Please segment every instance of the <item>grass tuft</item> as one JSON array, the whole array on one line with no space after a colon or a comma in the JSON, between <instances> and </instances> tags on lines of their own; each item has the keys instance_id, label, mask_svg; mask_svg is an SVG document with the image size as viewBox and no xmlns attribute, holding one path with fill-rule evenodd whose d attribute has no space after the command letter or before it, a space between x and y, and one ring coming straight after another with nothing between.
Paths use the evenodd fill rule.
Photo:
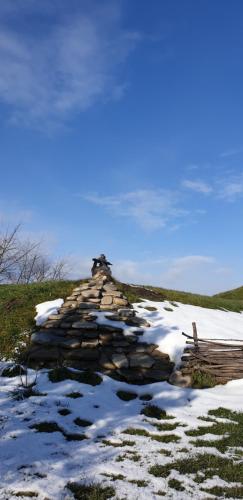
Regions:
<instances>
[{"instance_id":1,"label":"grass tuft","mask_svg":"<svg viewBox=\"0 0 243 500\"><path fill-rule=\"evenodd\" d=\"M131 392L120 390L118 390L117 393L116 393L119 398L120 399L124 401L129 401L133 400L137 398L137 394L135 392Z\"/></svg>"},{"instance_id":2,"label":"grass tuft","mask_svg":"<svg viewBox=\"0 0 243 500\"><path fill-rule=\"evenodd\" d=\"M75 399L83 397L83 393L82 395L80 392L73 392L66 394L66 397L73 398L71 399Z\"/></svg>"},{"instance_id":3,"label":"grass tuft","mask_svg":"<svg viewBox=\"0 0 243 500\"><path fill-rule=\"evenodd\" d=\"M98 484L94 484L86 485L73 482L68 482L67 487L72 493L75 499L76 500L106 500L115 496L115 491L113 487L103 487Z\"/></svg>"},{"instance_id":4,"label":"grass tuft","mask_svg":"<svg viewBox=\"0 0 243 500\"><path fill-rule=\"evenodd\" d=\"M71 412L70 410L66 408L63 408L59 410L58 409L58 413L63 416L66 416L72 413Z\"/></svg>"},{"instance_id":5,"label":"grass tuft","mask_svg":"<svg viewBox=\"0 0 243 500\"><path fill-rule=\"evenodd\" d=\"M185 488L180 481L179 481L175 479L170 479L168 482L169 487L174 489L178 491L184 491L185 489Z\"/></svg>"},{"instance_id":6,"label":"grass tuft","mask_svg":"<svg viewBox=\"0 0 243 500\"><path fill-rule=\"evenodd\" d=\"M74 420L74 422L75 424L81 427L85 427L93 425L91 424L93 423L87 420L83 419L82 419L78 417Z\"/></svg>"},{"instance_id":7,"label":"grass tuft","mask_svg":"<svg viewBox=\"0 0 243 500\"><path fill-rule=\"evenodd\" d=\"M196 389L201 389L215 387L217 384L216 380L214 376L201 370L196 370L192 372L191 386Z\"/></svg>"},{"instance_id":8,"label":"grass tuft","mask_svg":"<svg viewBox=\"0 0 243 500\"><path fill-rule=\"evenodd\" d=\"M149 418L155 418L160 420L165 419L170 419L175 418L167 415L166 411L162 409L155 405L148 405L143 409L142 408L141 413Z\"/></svg>"}]
</instances>

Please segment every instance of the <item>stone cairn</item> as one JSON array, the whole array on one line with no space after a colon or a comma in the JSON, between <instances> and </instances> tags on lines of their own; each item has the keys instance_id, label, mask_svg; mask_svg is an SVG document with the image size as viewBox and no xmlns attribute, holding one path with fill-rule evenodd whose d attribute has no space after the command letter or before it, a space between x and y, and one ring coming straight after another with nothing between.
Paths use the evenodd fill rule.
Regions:
<instances>
[{"instance_id":1,"label":"stone cairn","mask_svg":"<svg viewBox=\"0 0 243 500\"><path fill-rule=\"evenodd\" d=\"M97 371L102 372L116 379L137 384L143 384L165 380L168 380L174 366L168 355L158 350L157 345L142 342L140 338L143 334L142 327L150 327L149 323L142 318L137 317L135 311L129 303L127 299L117 288L111 275L110 264L102 254L99 258L93 259L92 278L76 287L70 296L68 296L57 314L51 315L38 331L34 332L31 337L31 345L27 355L28 363L32 366L42 367L69 366L77 369Z\"/></svg>"}]
</instances>

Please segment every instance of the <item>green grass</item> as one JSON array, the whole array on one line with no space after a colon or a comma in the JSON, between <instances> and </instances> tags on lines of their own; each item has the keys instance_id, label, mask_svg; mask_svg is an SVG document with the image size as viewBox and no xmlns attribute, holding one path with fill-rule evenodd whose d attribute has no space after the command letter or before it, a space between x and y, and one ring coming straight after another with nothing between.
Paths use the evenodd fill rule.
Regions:
<instances>
[{"instance_id":1,"label":"green grass","mask_svg":"<svg viewBox=\"0 0 243 500\"><path fill-rule=\"evenodd\" d=\"M224 408L219 408L216 410L210 410L208 413L218 418L228 419L228 423L221 420L213 422L212 425L206 426L200 426L196 429L190 431L186 431L187 436L198 437L208 434L219 436L217 440L209 440L199 439L190 443L197 447L207 446L205 447L214 447L223 453L230 448L239 447L243 447L243 413L234 412Z\"/></svg>"},{"instance_id":2,"label":"green grass","mask_svg":"<svg viewBox=\"0 0 243 500\"><path fill-rule=\"evenodd\" d=\"M124 430L123 433L131 435L135 435L149 437L150 435L148 431L144 429L136 428L128 428Z\"/></svg>"},{"instance_id":3,"label":"green grass","mask_svg":"<svg viewBox=\"0 0 243 500\"><path fill-rule=\"evenodd\" d=\"M178 436L174 434L152 434L148 432L148 431L144 429L134 428L127 428L127 429L123 431L123 433L131 435L143 436L159 442L167 443L174 442L178 442L181 438Z\"/></svg>"},{"instance_id":4,"label":"green grass","mask_svg":"<svg viewBox=\"0 0 243 500\"><path fill-rule=\"evenodd\" d=\"M229 299L232 300L243 300L243 286L229 291L224 292L214 295L215 298Z\"/></svg>"},{"instance_id":5,"label":"green grass","mask_svg":"<svg viewBox=\"0 0 243 500\"><path fill-rule=\"evenodd\" d=\"M212 375L201 370L195 370L192 374L192 382L191 384L193 388L197 389L201 389L214 387L217 383L215 377Z\"/></svg>"},{"instance_id":6,"label":"green grass","mask_svg":"<svg viewBox=\"0 0 243 500\"><path fill-rule=\"evenodd\" d=\"M125 440L124 440L119 443L104 439L102 442L105 446L111 446L116 448L120 447L129 446L135 446L135 441Z\"/></svg>"},{"instance_id":7,"label":"green grass","mask_svg":"<svg viewBox=\"0 0 243 500\"><path fill-rule=\"evenodd\" d=\"M143 286L138 285L134 286L127 285L116 282L118 287L127 297L130 302L139 302L143 299L158 301L180 302L186 304L212 309L225 309L231 311L239 312L243 310L243 287L235 290L212 296L209 296L181 291L166 289L149 285Z\"/></svg>"},{"instance_id":8,"label":"green grass","mask_svg":"<svg viewBox=\"0 0 243 500\"><path fill-rule=\"evenodd\" d=\"M172 419L175 417L167 415L166 411L162 409L155 405L148 405L143 409L142 408L141 413L149 418L155 418L160 420L167 419Z\"/></svg>"},{"instance_id":9,"label":"green grass","mask_svg":"<svg viewBox=\"0 0 243 500\"><path fill-rule=\"evenodd\" d=\"M148 485L149 484L148 482L144 480L140 480L132 479L133 480L128 480L129 483L134 484L135 484L139 487L144 487Z\"/></svg>"},{"instance_id":10,"label":"green grass","mask_svg":"<svg viewBox=\"0 0 243 500\"><path fill-rule=\"evenodd\" d=\"M168 482L169 487L178 491L184 491L185 489L185 488L180 481L179 481L175 479L170 479Z\"/></svg>"},{"instance_id":11,"label":"green grass","mask_svg":"<svg viewBox=\"0 0 243 500\"><path fill-rule=\"evenodd\" d=\"M99 484L95 484L85 485L73 482L74 483L69 483L67 484L67 488L71 491L75 499L76 500L106 500L115 496L115 491L113 487L103 487Z\"/></svg>"},{"instance_id":12,"label":"green grass","mask_svg":"<svg viewBox=\"0 0 243 500\"><path fill-rule=\"evenodd\" d=\"M224 487L214 486L216 487L208 488L201 488L201 490L205 492L220 498L222 499L225 498L230 498L239 499L243 498L243 487L241 486Z\"/></svg>"},{"instance_id":13,"label":"green grass","mask_svg":"<svg viewBox=\"0 0 243 500\"><path fill-rule=\"evenodd\" d=\"M155 465L149 468L149 473L157 477L161 477L165 478L170 475L171 471L175 470L181 474L197 474L199 471L204 474L204 480L209 479L216 475L221 479L227 482L237 482L242 483L243 479L243 463L236 463L231 459L206 453L205 453L177 460L164 465Z\"/></svg>"},{"instance_id":14,"label":"green grass","mask_svg":"<svg viewBox=\"0 0 243 500\"><path fill-rule=\"evenodd\" d=\"M76 281L52 281L44 283L37 283L25 285L0 285L0 358L5 357L6 359L13 358L14 350L18 345L19 341L23 340L28 343L28 332L35 326L34 317L36 314L35 305L42 302L56 299L57 298L64 298L70 294L73 288L78 285Z\"/></svg>"}]
</instances>

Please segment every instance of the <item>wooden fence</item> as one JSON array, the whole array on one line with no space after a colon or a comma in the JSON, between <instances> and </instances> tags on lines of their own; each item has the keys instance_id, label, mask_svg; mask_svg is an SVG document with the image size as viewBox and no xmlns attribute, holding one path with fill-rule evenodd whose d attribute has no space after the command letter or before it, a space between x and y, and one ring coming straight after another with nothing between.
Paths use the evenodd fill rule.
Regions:
<instances>
[{"instance_id":1,"label":"wooden fence","mask_svg":"<svg viewBox=\"0 0 243 500\"><path fill-rule=\"evenodd\" d=\"M182 357L181 370L184 375L190 375L195 371L199 370L213 376L218 383L224 383L231 380L243 378L243 340L233 339L225 340L227 339L199 338L198 336L196 322L192 323L193 331L193 335L191 336L183 332L182 334L187 338L186 343L188 346L184 349L184 353Z\"/></svg>"}]
</instances>

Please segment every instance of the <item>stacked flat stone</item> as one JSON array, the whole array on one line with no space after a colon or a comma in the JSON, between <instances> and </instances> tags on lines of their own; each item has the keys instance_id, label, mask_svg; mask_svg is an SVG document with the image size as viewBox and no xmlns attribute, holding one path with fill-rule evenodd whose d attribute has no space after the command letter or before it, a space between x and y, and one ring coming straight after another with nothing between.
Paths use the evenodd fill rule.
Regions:
<instances>
[{"instance_id":1,"label":"stacked flat stone","mask_svg":"<svg viewBox=\"0 0 243 500\"><path fill-rule=\"evenodd\" d=\"M40 330L33 333L31 339L31 346L27 356L29 364L40 367L51 367L59 365L71 366L75 368L100 371L115 378L129 382L141 384L154 382L160 380L168 380L174 366L168 355L161 352L157 349L158 345L141 342L139 338L143 333L142 327L150 326L146 320L136 317L135 311L110 278L106 276L98 276L75 288L70 296L66 300L57 314L49 316L48 320L42 325ZM128 334L123 327L110 324L102 324L97 314L98 310L107 311L106 319L123 322L128 326L136 327Z\"/></svg>"}]
</instances>

